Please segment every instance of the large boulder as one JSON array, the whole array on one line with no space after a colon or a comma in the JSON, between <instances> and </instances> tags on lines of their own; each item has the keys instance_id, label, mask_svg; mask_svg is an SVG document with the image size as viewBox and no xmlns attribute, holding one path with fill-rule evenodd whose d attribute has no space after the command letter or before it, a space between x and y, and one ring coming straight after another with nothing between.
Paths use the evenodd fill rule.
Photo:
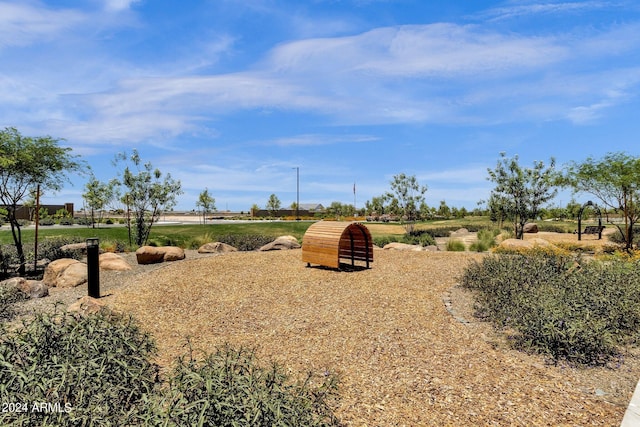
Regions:
<instances>
[{"instance_id":1,"label":"large boulder","mask_svg":"<svg viewBox=\"0 0 640 427\"><path fill-rule=\"evenodd\" d=\"M211 242L203 245L198 249L198 253L206 254L207 253L224 253L233 252L237 251L237 248L227 244L220 242Z\"/></svg>"},{"instance_id":2,"label":"large boulder","mask_svg":"<svg viewBox=\"0 0 640 427\"><path fill-rule=\"evenodd\" d=\"M302 246L298 242L296 238L292 236L280 236L273 241L259 248L259 251L284 250L293 249L298 249Z\"/></svg>"},{"instance_id":3,"label":"large boulder","mask_svg":"<svg viewBox=\"0 0 640 427\"><path fill-rule=\"evenodd\" d=\"M414 245L405 243L397 242L392 242L387 244L382 248L385 250L403 250L422 251L423 247L420 245Z\"/></svg>"},{"instance_id":4,"label":"large boulder","mask_svg":"<svg viewBox=\"0 0 640 427\"><path fill-rule=\"evenodd\" d=\"M538 225L535 223L526 223L523 227L523 233L529 233L534 234L539 232Z\"/></svg>"},{"instance_id":5,"label":"large boulder","mask_svg":"<svg viewBox=\"0 0 640 427\"><path fill-rule=\"evenodd\" d=\"M501 242L498 248L504 250L511 251L515 251L528 250L533 249L537 247L555 248L555 246L546 240L538 238L535 238L526 240L514 239L507 239Z\"/></svg>"},{"instance_id":6,"label":"large boulder","mask_svg":"<svg viewBox=\"0 0 640 427\"><path fill-rule=\"evenodd\" d=\"M456 237L465 236L470 234L469 230L465 228L461 228L454 231L450 232L450 236L452 237Z\"/></svg>"},{"instance_id":7,"label":"large boulder","mask_svg":"<svg viewBox=\"0 0 640 427\"><path fill-rule=\"evenodd\" d=\"M185 259L185 253L183 249L178 247L170 246L152 247L154 246L141 246L136 252L136 257L138 264L148 264L159 263L167 261L173 261Z\"/></svg>"},{"instance_id":8,"label":"large boulder","mask_svg":"<svg viewBox=\"0 0 640 427\"><path fill-rule=\"evenodd\" d=\"M142 246L135 251L137 263L139 264L149 264L160 263L164 261L164 253L160 247L148 246Z\"/></svg>"},{"instance_id":9,"label":"large boulder","mask_svg":"<svg viewBox=\"0 0 640 427\"><path fill-rule=\"evenodd\" d=\"M164 250L163 259L165 261L176 261L185 259L185 252L182 248L171 246L166 246L161 248Z\"/></svg>"},{"instance_id":10,"label":"large boulder","mask_svg":"<svg viewBox=\"0 0 640 427\"><path fill-rule=\"evenodd\" d=\"M85 242L82 242L78 243L73 243L64 245L59 248L61 252L71 252L78 251L84 254L88 253L87 252L87 243Z\"/></svg>"},{"instance_id":11,"label":"large boulder","mask_svg":"<svg viewBox=\"0 0 640 427\"><path fill-rule=\"evenodd\" d=\"M131 265L127 262L124 258L117 254L109 252L107 252L99 255L99 265L101 270L122 271L127 271L132 269Z\"/></svg>"},{"instance_id":12,"label":"large boulder","mask_svg":"<svg viewBox=\"0 0 640 427\"><path fill-rule=\"evenodd\" d=\"M43 281L46 286L51 287L67 288L79 286L87 282L88 278L87 265L84 263L74 259L64 258L53 261L46 266Z\"/></svg>"}]
</instances>

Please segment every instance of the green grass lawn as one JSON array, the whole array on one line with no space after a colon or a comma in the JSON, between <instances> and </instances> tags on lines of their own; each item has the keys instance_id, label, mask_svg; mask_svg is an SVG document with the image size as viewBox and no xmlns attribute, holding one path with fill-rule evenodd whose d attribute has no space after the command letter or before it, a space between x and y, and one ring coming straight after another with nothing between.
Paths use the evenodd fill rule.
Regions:
<instances>
[{"instance_id":1,"label":"green grass lawn","mask_svg":"<svg viewBox=\"0 0 640 427\"><path fill-rule=\"evenodd\" d=\"M192 241L217 241L216 237L232 235L255 235L272 236L291 235L301 240L307 229L314 222L298 221L279 221L267 222L263 221L245 222L228 221L222 224L205 224L153 225L149 241L157 245L173 245L187 247ZM117 242L129 243L129 238L127 228L123 226L93 228L78 225L71 227L45 226L39 227L39 239L54 238L75 238L79 240L94 237L99 238L101 242ZM467 217L463 219L439 220L416 223L416 229L450 228L463 227L476 228L491 228L496 226L486 217ZM5 224L0 230L0 244L12 244L13 240L9 227ZM28 244L34 241L34 227L22 228L23 243ZM566 232L576 227L574 223L546 223L555 228L562 229ZM383 236L372 225L371 231L373 238Z\"/></svg>"},{"instance_id":2,"label":"green grass lawn","mask_svg":"<svg viewBox=\"0 0 640 427\"><path fill-rule=\"evenodd\" d=\"M282 221L274 222L230 223L206 225L194 224L170 225L153 225L149 241L158 243L167 242L177 245L181 245L194 239L203 238L211 238L214 242L216 236L233 235L265 235L269 236L292 235L300 240L312 222ZM39 239L54 238L72 238L84 239L92 237L96 237L103 241L114 241L129 242L128 229L123 226L111 227L91 228L84 226L63 227L51 226L40 226L39 231ZM9 227L5 225L0 230L0 244L13 244L13 239ZM24 244L33 243L35 234L35 229L31 228L22 228L22 236Z\"/></svg>"}]
</instances>

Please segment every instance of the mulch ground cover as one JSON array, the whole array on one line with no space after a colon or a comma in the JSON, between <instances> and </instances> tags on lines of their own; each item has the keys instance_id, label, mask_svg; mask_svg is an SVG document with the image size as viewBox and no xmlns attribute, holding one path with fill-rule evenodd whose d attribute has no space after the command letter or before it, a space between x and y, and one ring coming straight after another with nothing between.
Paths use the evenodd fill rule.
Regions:
<instances>
[{"instance_id":1,"label":"mulch ground cover","mask_svg":"<svg viewBox=\"0 0 640 427\"><path fill-rule=\"evenodd\" d=\"M456 286L466 264L487 255L469 253L384 251L376 249L372 269L346 272L305 266L299 250L287 251L235 253L176 262L133 276L103 299L111 308L133 314L156 338L159 348L158 362L168 369L177 356L187 353L187 338L195 349L206 353L225 343L253 348L265 364L275 360L295 375L303 376L309 371L338 373L340 380L340 402L336 414L349 426L476 426L480 425L529 426L619 426L640 371L632 360L619 369L598 368L590 371L547 365L541 357L523 354L501 345L489 326L474 321L468 296ZM601 389L590 379L603 377ZM620 385L614 394L608 386L615 383Z\"/></svg>"}]
</instances>

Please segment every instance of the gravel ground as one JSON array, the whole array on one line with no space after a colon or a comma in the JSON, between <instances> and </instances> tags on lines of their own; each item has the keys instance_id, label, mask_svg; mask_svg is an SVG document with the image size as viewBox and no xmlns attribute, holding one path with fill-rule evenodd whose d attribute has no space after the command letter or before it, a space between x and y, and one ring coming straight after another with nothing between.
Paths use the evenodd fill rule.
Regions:
<instances>
[{"instance_id":1,"label":"gravel ground","mask_svg":"<svg viewBox=\"0 0 640 427\"><path fill-rule=\"evenodd\" d=\"M162 265L138 266L126 273L101 272L102 299L112 308L133 314L156 338L159 349L158 363L168 368L175 357L184 353L187 336L195 348L207 352L224 343L253 347L263 362L278 361L293 373L336 371L340 378L340 405L337 412L346 425L357 426L426 425L619 426L640 371L635 363L618 370L595 369L588 372L544 364L543 359L506 349L488 326L472 321L472 300L456 284L466 264L484 255L465 253L375 251L374 262L370 270L340 272L322 268L307 268L300 260L300 251L233 253L220 256L203 256L188 251L186 260ZM66 305L86 293L86 289L53 292L49 302L60 299ZM615 396L607 387L615 382L622 385ZM600 386L592 380L599 375L607 380Z\"/></svg>"}]
</instances>

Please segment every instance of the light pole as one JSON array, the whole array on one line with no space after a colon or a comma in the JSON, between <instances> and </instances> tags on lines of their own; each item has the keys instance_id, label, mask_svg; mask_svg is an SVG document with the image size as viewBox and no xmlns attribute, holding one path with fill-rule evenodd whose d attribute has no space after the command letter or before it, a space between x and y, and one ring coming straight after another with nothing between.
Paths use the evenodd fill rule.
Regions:
<instances>
[{"instance_id":1,"label":"light pole","mask_svg":"<svg viewBox=\"0 0 640 427\"><path fill-rule=\"evenodd\" d=\"M298 221L300 220L299 213L299 167L295 167L291 169L296 169L296 192L297 196L296 201L296 220Z\"/></svg>"}]
</instances>

